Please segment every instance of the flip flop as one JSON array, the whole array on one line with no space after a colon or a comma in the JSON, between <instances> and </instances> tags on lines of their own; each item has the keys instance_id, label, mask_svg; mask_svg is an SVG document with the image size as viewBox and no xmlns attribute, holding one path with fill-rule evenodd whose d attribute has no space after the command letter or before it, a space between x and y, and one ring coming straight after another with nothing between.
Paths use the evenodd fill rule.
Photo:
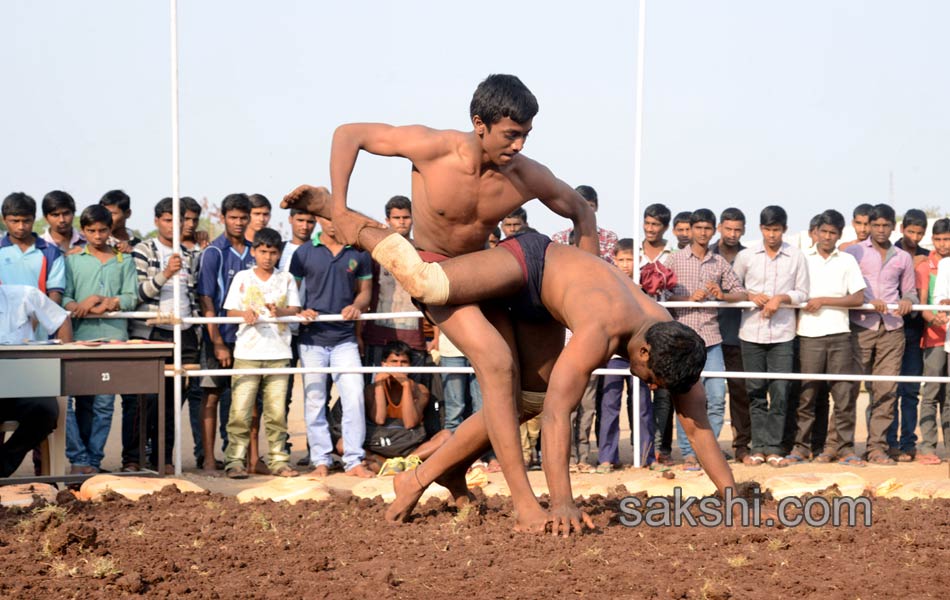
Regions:
<instances>
[{"instance_id":1,"label":"flip flop","mask_svg":"<svg viewBox=\"0 0 950 600\"><path fill-rule=\"evenodd\" d=\"M235 467L227 469L225 471L226 476L231 479L248 479L248 473L246 469L242 466L235 466Z\"/></svg>"},{"instance_id":2,"label":"flip flop","mask_svg":"<svg viewBox=\"0 0 950 600\"><path fill-rule=\"evenodd\" d=\"M933 454L917 454L915 461L918 463L926 465L938 465L942 463L942 461L937 455Z\"/></svg>"},{"instance_id":3,"label":"flip flop","mask_svg":"<svg viewBox=\"0 0 950 600\"><path fill-rule=\"evenodd\" d=\"M684 471L691 471L693 472L701 470L701 466L695 456L688 456L684 461L682 467Z\"/></svg>"},{"instance_id":4,"label":"flip flop","mask_svg":"<svg viewBox=\"0 0 950 600\"><path fill-rule=\"evenodd\" d=\"M819 463L830 463L835 461L835 455L827 452L821 452L818 456L814 458L814 462Z\"/></svg>"},{"instance_id":5,"label":"flip flop","mask_svg":"<svg viewBox=\"0 0 950 600\"><path fill-rule=\"evenodd\" d=\"M788 465L784 463L784 459L779 455L773 454L766 457L766 463L770 466L774 468L784 468Z\"/></svg>"},{"instance_id":6,"label":"flip flop","mask_svg":"<svg viewBox=\"0 0 950 600\"><path fill-rule=\"evenodd\" d=\"M896 466L897 462L891 458L884 452L879 450L875 450L868 454L866 463L879 466Z\"/></svg>"},{"instance_id":7,"label":"flip flop","mask_svg":"<svg viewBox=\"0 0 950 600\"><path fill-rule=\"evenodd\" d=\"M782 459L782 467L805 463L809 460L802 456L794 452L792 452Z\"/></svg>"},{"instance_id":8,"label":"flip flop","mask_svg":"<svg viewBox=\"0 0 950 600\"><path fill-rule=\"evenodd\" d=\"M295 477L299 476L299 473L288 465L285 464L278 468L277 470L272 472L271 474L276 477Z\"/></svg>"},{"instance_id":9,"label":"flip flop","mask_svg":"<svg viewBox=\"0 0 950 600\"><path fill-rule=\"evenodd\" d=\"M765 461L765 457L760 453L753 454L747 455L742 459L742 463L747 466L756 467L761 466Z\"/></svg>"},{"instance_id":10,"label":"flip flop","mask_svg":"<svg viewBox=\"0 0 950 600\"><path fill-rule=\"evenodd\" d=\"M855 454L851 454L838 460L838 464L843 466L852 467L860 467L862 468L867 466L864 460L863 460Z\"/></svg>"}]
</instances>

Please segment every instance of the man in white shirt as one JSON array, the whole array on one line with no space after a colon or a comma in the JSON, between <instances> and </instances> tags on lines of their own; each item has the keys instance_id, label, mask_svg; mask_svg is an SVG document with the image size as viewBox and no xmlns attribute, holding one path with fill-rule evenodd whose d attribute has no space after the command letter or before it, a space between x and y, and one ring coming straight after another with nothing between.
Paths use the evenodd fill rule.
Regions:
<instances>
[{"instance_id":1,"label":"man in white shirt","mask_svg":"<svg viewBox=\"0 0 950 600\"><path fill-rule=\"evenodd\" d=\"M0 285L0 344L11 345L21 344L34 340L34 320L40 323L46 331L54 331L57 338L64 342L72 342L72 330L69 314L35 287L19 285ZM3 400L0 404L0 422L17 421L19 425L12 435L0 447L0 477L8 477L15 472L27 453L38 445L56 427L59 411L55 398L20 398Z\"/></svg>"},{"instance_id":2,"label":"man in white shirt","mask_svg":"<svg viewBox=\"0 0 950 600\"><path fill-rule=\"evenodd\" d=\"M743 310L739 333L744 369L749 372L790 373L793 369L793 345L796 327L796 310L791 308L779 308L783 304L800 304L808 299L809 281L806 260L800 250L783 241L782 237L787 229L787 213L780 206L767 206L760 213L760 230L764 238L740 252L734 264L734 269L757 308ZM765 462L774 467L784 466L782 441L790 382L786 380L746 379L746 385L749 397L751 428L751 454L745 464L759 465Z\"/></svg>"},{"instance_id":3,"label":"man in white shirt","mask_svg":"<svg viewBox=\"0 0 950 600\"><path fill-rule=\"evenodd\" d=\"M866 286L860 267L852 256L835 249L846 221L842 215L836 210L827 210L816 217L816 243L804 251L809 273L809 301L801 312L797 332L800 344L801 373L849 374L854 372L851 351L849 312L843 308L860 306L863 302L863 292ZM844 466L863 466L864 462L855 454L854 439L856 407L851 398L852 381L834 381L829 385L834 402L834 425L829 433L825 448L816 460L820 462L829 462L835 458ZM802 385L797 414L797 431L794 449L783 461L786 465L800 463L810 458L812 431L815 424L815 399L825 382L821 380L806 380Z\"/></svg>"}]
</instances>

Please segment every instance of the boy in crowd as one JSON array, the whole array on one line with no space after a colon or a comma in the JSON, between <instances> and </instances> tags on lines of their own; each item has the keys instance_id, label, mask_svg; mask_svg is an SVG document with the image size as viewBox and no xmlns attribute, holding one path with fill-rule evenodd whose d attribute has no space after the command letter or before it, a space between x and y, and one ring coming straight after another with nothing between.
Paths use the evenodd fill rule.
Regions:
<instances>
[{"instance_id":1,"label":"boy in crowd","mask_svg":"<svg viewBox=\"0 0 950 600\"><path fill-rule=\"evenodd\" d=\"M98 204L85 208L80 217L80 226L87 242L81 252L66 257L66 286L62 304L76 320L73 326L74 338L81 341L125 341L129 340L128 323L125 319L85 318L111 311L132 311L136 305L136 283L135 267L131 258L108 244L112 229L112 216L108 210ZM88 474L99 472L111 425L115 401L115 394L101 394L92 396L76 396L74 409L69 401L66 418L67 438L66 454L73 474Z\"/></svg>"},{"instance_id":2,"label":"boy in crowd","mask_svg":"<svg viewBox=\"0 0 950 600\"><path fill-rule=\"evenodd\" d=\"M644 210L643 221L643 242L640 255L641 287L657 301L667 300L670 294L671 280L660 277L653 278L660 285L650 286L645 283L644 274L649 264L659 271L657 264L667 268L674 251L664 236L670 225L671 215L669 208L662 204L651 204ZM654 425L651 429L655 432L654 446L655 452L655 461L660 465L671 464L673 411L672 400L667 390L659 389L652 392L652 411L654 418ZM650 389L641 385L641 398L649 398ZM654 457L644 460L644 464L650 464Z\"/></svg>"},{"instance_id":3,"label":"boy in crowd","mask_svg":"<svg viewBox=\"0 0 950 600\"><path fill-rule=\"evenodd\" d=\"M678 213L673 220L673 233L677 240L677 249L681 250L690 245L690 231L691 229L690 220L692 213L691 211L683 211Z\"/></svg>"},{"instance_id":4,"label":"boy in crowd","mask_svg":"<svg viewBox=\"0 0 950 600\"><path fill-rule=\"evenodd\" d=\"M903 382L898 384L894 423L887 430L888 451L891 456L902 462L912 461L916 454L916 445L917 409L919 401L920 383ZM904 317L905 350L902 359L900 375L904 376L919 377L923 372L923 357L921 345L925 323L920 312L914 311ZM925 234L928 220L925 213L918 209L910 209L905 213L901 225L902 237L894 245L912 255L914 268L927 261L930 253L919 245Z\"/></svg>"},{"instance_id":5,"label":"boy in crowd","mask_svg":"<svg viewBox=\"0 0 950 600\"><path fill-rule=\"evenodd\" d=\"M291 260L297 249L303 245L311 243L316 221L314 216L304 211L296 209L291 209L289 219L291 230L291 239L283 244L278 269L283 272L289 272ZM289 323L291 335L291 367L296 367L299 360L299 323ZM294 376L290 374L288 382L286 396L286 405L288 413L292 399L294 384ZM302 281L298 288L298 297L303 299L306 293L305 285ZM309 455L297 463L303 466L309 464ZM290 447L288 442L288 453Z\"/></svg>"},{"instance_id":6,"label":"boy in crowd","mask_svg":"<svg viewBox=\"0 0 950 600\"><path fill-rule=\"evenodd\" d=\"M801 372L810 373L847 374L854 373L848 313L840 308L860 306L863 302L865 282L857 263L851 255L835 248L845 224L844 216L834 210L828 210L818 215L816 222L816 243L804 251L809 275L809 300L800 313L797 334L799 338ZM840 464L847 466L864 466L864 462L855 454L854 437L856 410L851 393L854 382L834 381L829 384L834 403L834 424L819 455L824 462L836 458ZM802 383L797 412L797 424L794 449L782 460L785 465L797 464L809 460L812 455L812 433L816 423L815 400L827 382L821 380L807 380Z\"/></svg>"},{"instance_id":7,"label":"boy in crowd","mask_svg":"<svg viewBox=\"0 0 950 600\"><path fill-rule=\"evenodd\" d=\"M738 254L733 267L749 296L758 308L743 310L739 335L742 345L742 361L747 372L791 373L793 368L793 350L796 322L796 309L781 308L781 304L798 304L807 300L809 285L807 264L800 250L783 241L783 236L787 229L787 213L780 206L767 206L760 213L761 242L756 242ZM752 454L746 458L745 464L756 466L765 462L774 467L783 467L784 451L782 445L790 383L786 380L746 379L750 408Z\"/></svg>"},{"instance_id":8,"label":"boy in crowd","mask_svg":"<svg viewBox=\"0 0 950 600\"><path fill-rule=\"evenodd\" d=\"M526 210L521 207L514 210L502 219L501 229L506 239L524 230L530 229L528 223Z\"/></svg>"},{"instance_id":9,"label":"boy in crowd","mask_svg":"<svg viewBox=\"0 0 950 600\"><path fill-rule=\"evenodd\" d=\"M730 419L733 431L733 447L735 460L742 463L750 453L749 446L751 442L751 427L749 411L749 402L744 379L730 378L727 381ZM718 228L719 239L709 247L712 253L721 255L732 267L739 252L746 248L741 243L741 238L745 231L746 217L739 208L730 207L721 212ZM742 310L734 308L719 308L718 313L719 328L722 339L722 350L726 372L742 372L743 368L739 331Z\"/></svg>"},{"instance_id":10,"label":"boy in crowd","mask_svg":"<svg viewBox=\"0 0 950 600\"><path fill-rule=\"evenodd\" d=\"M414 318L361 321L364 358L363 365L374 366L381 363L383 353L392 341L403 341L409 346L412 366L423 366L427 364L428 351L422 320ZM373 262L373 283L370 310L377 313L413 312L417 310L410 296L388 271ZM411 241L412 219L411 202L406 196L392 196L385 206L385 222L390 229ZM423 374L413 374L409 377L431 389L431 375ZM434 347L438 348L437 342Z\"/></svg>"},{"instance_id":11,"label":"boy in crowd","mask_svg":"<svg viewBox=\"0 0 950 600\"><path fill-rule=\"evenodd\" d=\"M191 251L197 253L202 249L197 245L196 234L202 211L201 205L192 197L185 196L180 198L180 203L183 208L183 216L181 219L181 242L184 247Z\"/></svg>"},{"instance_id":12,"label":"boy in crowd","mask_svg":"<svg viewBox=\"0 0 950 600\"><path fill-rule=\"evenodd\" d=\"M838 249L843 251L849 247L867 240L870 234L869 216L874 207L871 204L863 203L853 209L853 217L851 223L856 235L856 239L841 244Z\"/></svg>"},{"instance_id":13,"label":"boy in crowd","mask_svg":"<svg viewBox=\"0 0 950 600\"><path fill-rule=\"evenodd\" d=\"M423 418L425 408L429 400L429 390L424 386L412 380L404 373L379 373L374 382L366 386L364 391L366 422L365 449L369 452L386 458L379 472L380 476L390 475L417 467L451 436L451 431L442 430L427 442ZM400 341L388 343L383 352L382 367L411 367L410 346Z\"/></svg>"},{"instance_id":14,"label":"boy in crowd","mask_svg":"<svg viewBox=\"0 0 950 600\"><path fill-rule=\"evenodd\" d=\"M889 241L897 220L893 208L885 204L875 205L869 215L870 236L864 241L850 246L845 250L857 260L867 285L865 292L865 302L874 305L874 310L852 310L850 315L853 347L857 364L861 374L898 376L905 347L902 317L910 313L912 304L918 301L912 256ZM895 461L888 455L887 431L893 422L897 383L888 381L876 381L871 384L870 420L868 428L867 461L876 465L895 465ZM852 398L856 402L860 387L856 385L852 387ZM897 303L898 307L895 311L887 308L887 303Z\"/></svg>"},{"instance_id":15,"label":"boy in crowd","mask_svg":"<svg viewBox=\"0 0 950 600\"><path fill-rule=\"evenodd\" d=\"M677 280L672 292L671 300L701 302L708 300L734 302L746 300L747 294L729 263L721 256L710 251L709 245L716 228L716 218L713 212L707 209L698 209L692 213L690 220L690 246L672 254L669 265ZM721 346L722 337L719 328L717 308L676 308L671 311L675 319L697 332L706 344L706 359L703 371L721 371L725 368ZM720 378L702 378L707 401L707 414L713 434L717 439L724 422L725 410L725 380ZM698 461L678 419L677 424L677 437L685 470L699 470Z\"/></svg>"},{"instance_id":16,"label":"boy in crowd","mask_svg":"<svg viewBox=\"0 0 950 600\"><path fill-rule=\"evenodd\" d=\"M182 317L198 315L198 309L195 291L197 276L197 254L182 244L176 251L173 245L173 203L171 198L164 198L154 206L154 220L157 236L134 246L133 255L137 280L138 311L170 314L174 312L173 282L176 277L180 280L179 310ZM139 410L145 410L147 417L147 435L151 443L153 464L157 464L157 394L143 396L123 395L123 468L132 471L140 467L139 446ZM165 453L166 469L169 474L174 472L171 461L174 438L174 378L165 378ZM131 338L170 343L174 341L173 326L161 323L152 326L145 320L131 320ZM199 363L199 326L184 324L181 335L181 355L183 364ZM199 435L193 436L197 465L202 466L200 419L192 419L192 426ZM182 198L181 207L181 227L184 232L188 207ZM189 396L189 405L200 409L200 401L195 404ZM194 411L197 418L200 411Z\"/></svg>"},{"instance_id":17,"label":"boy in crowd","mask_svg":"<svg viewBox=\"0 0 950 600\"><path fill-rule=\"evenodd\" d=\"M654 462L654 449L655 425L649 387L641 381L639 414L635 417L632 413L632 393L633 378L629 376L605 375L598 422L598 462L597 473L604 474L612 472L616 466L620 465L619 452L620 415L622 406L623 391L625 384L628 391L626 404L628 419L631 424L631 443L633 443L633 433L632 418L639 418L640 428L640 446L633 451L639 453L644 467ZM634 257L633 240L629 238L624 238L617 241L614 247L614 263L626 277L632 278ZM614 354L607 363L606 368L630 370L630 361ZM648 213L657 204L647 208ZM669 220L668 210L665 218Z\"/></svg>"},{"instance_id":18,"label":"boy in crowd","mask_svg":"<svg viewBox=\"0 0 950 600\"><path fill-rule=\"evenodd\" d=\"M201 314L206 317L227 316L223 305L232 280L238 272L251 268L255 264L245 237L251 208L247 195L237 193L228 195L222 202L221 212L225 227L225 232L209 244L201 254L197 293ZM202 440L204 448L204 463L201 468L207 473L215 473L214 442L216 436L218 405L221 401L222 421L229 413L229 402L223 401L222 396L230 387L230 378L225 376L203 377L201 384L204 390L202 409ZM231 367L237 327L231 324L212 324L207 325L205 338L202 344L202 368L215 369ZM226 432L221 436L226 439Z\"/></svg>"},{"instance_id":19,"label":"boy in crowd","mask_svg":"<svg viewBox=\"0 0 950 600\"><path fill-rule=\"evenodd\" d=\"M35 339L34 324L38 322L44 330L54 332L56 338L65 343L73 341L69 314L34 286L5 284L0 280L0 344L21 344ZM13 433L0 447L0 478L9 477L17 470L28 452L37 446L56 428L59 415L59 405L54 397L4 399L0 404L0 422L15 421L19 424Z\"/></svg>"},{"instance_id":20,"label":"boy in crowd","mask_svg":"<svg viewBox=\"0 0 950 600\"><path fill-rule=\"evenodd\" d=\"M275 270L280 260L282 241L279 232L265 227L255 234L252 250L255 267L235 274L224 304L228 316L242 316L244 320L236 335L233 369L286 368L291 358L291 332L287 323L260 323L259 318L276 318L296 315L301 311L296 283L289 273ZM259 388L263 397L262 415L268 442L267 466L271 474L280 477L294 477L299 474L288 465L290 457L286 450L287 436L286 394L288 374L268 374L264 375L233 375L232 380L232 400L227 428L226 475L236 480L249 477L244 462L255 463L258 457L248 454L253 411Z\"/></svg>"},{"instance_id":21,"label":"boy in crowd","mask_svg":"<svg viewBox=\"0 0 950 600\"><path fill-rule=\"evenodd\" d=\"M612 263L614 255L614 247L617 243L618 237L616 233L598 226L597 231L599 247L599 256L606 261ZM597 193L594 188L588 185L581 185L574 188L578 193L590 206L592 210L596 213L599 206L599 201ZM551 238L553 242L571 246L571 241L573 233L573 227L555 233Z\"/></svg>"},{"instance_id":22,"label":"boy in crowd","mask_svg":"<svg viewBox=\"0 0 950 600\"><path fill-rule=\"evenodd\" d=\"M950 406L947 393L949 387L945 384L928 382L923 385L919 419L921 438L915 461L927 465L938 465L942 461L937 455L938 429L942 432L945 448L950 449ZM935 290L940 263L950 255L950 219L942 218L933 223L931 241L934 247L927 259L916 266L915 271L917 288L921 304L938 303ZM947 332L947 311L922 311L922 316L926 324L921 341L923 360L923 376L928 377L943 377L947 375L948 357L944 348Z\"/></svg>"},{"instance_id":23,"label":"boy in crowd","mask_svg":"<svg viewBox=\"0 0 950 600\"><path fill-rule=\"evenodd\" d=\"M251 245L257 232L269 225L272 207L270 202L263 194L249 194L248 198L250 205L250 212L248 225L245 233L248 245Z\"/></svg>"},{"instance_id":24,"label":"boy in crowd","mask_svg":"<svg viewBox=\"0 0 950 600\"><path fill-rule=\"evenodd\" d=\"M105 193L100 200L99 205L107 208L112 215L113 223L113 228L109 243L123 253L130 254L133 248L141 242L126 226L127 220L131 215L130 198L123 190L112 190Z\"/></svg>"},{"instance_id":25,"label":"boy in crowd","mask_svg":"<svg viewBox=\"0 0 950 600\"><path fill-rule=\"evenodd\" d=\"M71 195L64 191L54 190L45 195L41 204L43 215L48 225L47 231L41 236L44 240L60 248L65 255L80 252L85 241L78 229L73 227L73 223L76 211L75 202Z\"/></svg>"},{"instance_id":26,"label":"boy in crowd","mask_svg":"<svg viewBox=\"0 0 950 600\"><path fill-rule=\"evenodd\" d=\"M369 254L338 242L333 224L323 218L317 218L321 231L311 243L300 245L291 260L290 272L306 289L301 316L314 317L320 314L341 314L346 321L301 324L299 336L301 362L306 367L361 367L354 321L369 307L372 284L372 270ZM332 373L332 379L339 391L342 414L343 463L347 475L367 478L375 476L364 464L365 414L362 377L356 373ZM331 455L333 448L327 417L327 375L322 373L304 374L305 396L304 414L313 475L327 477L332 462Z\"/></svg>"}]
</instances>

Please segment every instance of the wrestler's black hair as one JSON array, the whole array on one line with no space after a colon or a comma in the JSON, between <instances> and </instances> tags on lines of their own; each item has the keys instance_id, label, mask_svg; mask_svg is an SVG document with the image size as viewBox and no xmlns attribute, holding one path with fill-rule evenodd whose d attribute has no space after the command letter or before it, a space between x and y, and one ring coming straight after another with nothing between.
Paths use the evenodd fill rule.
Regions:
<instances>
[{"instance_id":1,"label":"wrestler's black hair","mask_svg":"<svg viewBox=\"0 0 950 600\"><path fill-rule=\"evenodd\" d=\"M650 346L650 355L647 366L655 375L660 385L672 393L677 394L686 393L699 379L706 361L706 347L704 341L695 331L683 324L675 321L666 321L653 324L647 331L645 339Z\"/></svg>"},{"instance_id":2,"label":"wrestler's black hair","mask_svg":"<svg viewBox=\"0 0 950 600\"><path fill-rule=\"evenodd\" d=\"M67 192L59 190L54 190L46 194L42 200L41 206L44 217L55 211L65 209L72 213L76 213L76 206L73 197Z\"/></svg>"},{"instance_id":3,"label":"wrestler's black hair","mask_svg":"<svg viewBox=\"0 0 950 600\"><path fill-rule=\"evenodd\" d=\"M282 246L282 239L280 235L276 230L266 227L265 227L255 233L254 239L252 243L252 248L257 248L261 246L267 246L281 250Z\"/></svg>"},{"instance_id":4,"label":"wrestler's black hair","mask_svg":"<svg viewBox=\"0 0 950 600\"><path fill-rule=\"evenodd\" d=\"M652 217L661 223L664 227L668 227L672 216L669 208L663 204L659 203L655 203L646 207L643 214L644 219L647 217Z\"/></svg>"},{"instance_id":5,"label":"wrestler's black hair","mask_svg":"<svg viewBox=\"0 0 950 600\"><path fill-rule=\"evenodd\" d=\"M470 104L470 119L479 116L490 132L492 125L507 117L520 124L524 124L535 116L539 109L537 99L517 76L502 74L492 74L480 83L475 91Z\"/></svg>"},{"instance_id":6,"label":"wrestler's black hair","mask_svg":"<svg viewBox=\"0 0 950 600\"><path fill-rule=\"evenodd\" d=\"M112 213L103 205L96 204L86 207L82 212L80 216L80 228L85 228L97 223L103 223L111 230L113 223Z\"/></svg>"}]
</instances>

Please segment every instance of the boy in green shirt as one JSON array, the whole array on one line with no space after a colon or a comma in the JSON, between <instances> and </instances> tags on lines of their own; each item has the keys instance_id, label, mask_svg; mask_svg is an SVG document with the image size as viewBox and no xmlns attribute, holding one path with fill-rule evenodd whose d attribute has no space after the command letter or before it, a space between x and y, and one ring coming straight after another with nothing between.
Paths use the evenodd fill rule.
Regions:
<instances>
[{"instance_id":1,"label":"boy in green shirt","mask_svg":"<svg viewBox=\"0 0 950 600\"><path fill-rule=\"evenodd\" d=\"M126 311L134 310L137 300L136 290L137 282L134 261L107 244L111 234L112 216L106 207L96 205L85 208L80 217L80 227L88 243L81 252L66 257L66 287L62 304L73 316L74 339L78 341L128 341L127 320L121 319L83 318L118 310ZM72 402L68 402L66 419L67 435L67 457L72 465L71 474L88 474L98 472L111 425L115 396L111 395L81 396L75 398L75 409Z\"/></svg>"}]
</instances>

